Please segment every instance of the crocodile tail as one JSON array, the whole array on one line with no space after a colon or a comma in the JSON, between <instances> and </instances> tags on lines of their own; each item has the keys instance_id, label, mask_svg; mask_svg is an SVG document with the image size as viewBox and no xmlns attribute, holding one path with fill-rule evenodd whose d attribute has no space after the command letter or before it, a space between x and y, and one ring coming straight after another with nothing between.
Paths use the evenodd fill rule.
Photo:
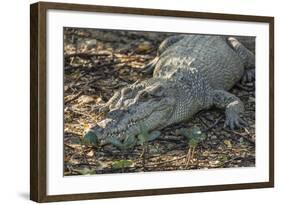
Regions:
<instances>
[{"instance_id":1,"label":"crocodile tail","mask_svg":"<svg viewBox=\"0 0 281 205\"><path fill-rule=\"evenodd\" d=\"M142 73L147 74L152 74L157 63L159 59L158 55L157 57L156 57L151 61L143 68Z\"/></svg>"}]
</instances>

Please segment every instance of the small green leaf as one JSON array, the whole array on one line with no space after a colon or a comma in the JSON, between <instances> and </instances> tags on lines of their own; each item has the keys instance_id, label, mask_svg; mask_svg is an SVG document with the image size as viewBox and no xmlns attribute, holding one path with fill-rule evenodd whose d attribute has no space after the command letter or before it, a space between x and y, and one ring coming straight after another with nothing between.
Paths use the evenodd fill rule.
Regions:
<instances>
[{"instance_id":1,"label":"small green leaf","mask_svg":"<svg viewBox=\"0 0 281 205\"><path fill-rule=\"evenodd\" d=\"M206 137L207 136L203 133L202 132L199 127L195 126L196 127L188 128L182 128L178 130L177 129L177 133L182 135L186 137L188 139L196 139L200 141L204 140Z\"/></svg>"},{"instance_id":2,"label":"small green leaf","mask_svg":"<svg viewBox=\"0 0 281 205\"><path fill-rule=\"evenodd\" d=\"M220 161L224 163L228 161L228 156L225 154L220 154L218 157Z\"/></svg>"},{"instance_id":3,"label":"small green leaf","mask_svg":"<svg viewBox=\"0 0 281 205\"><path fill-rule=\"evenodd\" d=\"M130 167L133 163L131 160L118 160L114 162L113 161L112 168L115 169L121 169Z\"/></svg>"},{"instance_id":4,"label":"small green leaf","mask_svg":"<svg viewBox=\"0 0 281 205\"><path fill-rule=\"evenodd\" d=\"M187 138L187 139L190 138L191 132L190 134L190 129L184 128L179 128L181 129L177 129L176 132L177 135L181 135Z\"/></svg>"},{"instance_id":5,"label":"small green leaf","mask_svg":"<svg viewBox=\"0 0 281 205\"><path fill-rule=\"evenodd\" d=\"M205 134L203 133L202 132L199 127L195 126L196 127L191 128L190 132L191 134L191 138L196 138L200 140L201 142L204 138L205 140Z\"/></svg>"},{"instance_id":6,"label":"small green leaf","mask_svg":"<svg viewBox=\"0 0 281 205\"><path fill-rule=\"evenodd\" d=\"M190 147L195 148L196 148L199 142L197 139L193 138L191 139L190 139L188 144L189 144Z\"/></svg>"},{"instance_id":7,"label":"small green leaf","mask_svg":"<svg viewBox=\"0 0 281 205\"><path fill-rule=\"evenodd\" d=\"M228 147L226 148L232 148L232 144L230 140L224 140L224 144Z\"/></svg>"}]
</instances>

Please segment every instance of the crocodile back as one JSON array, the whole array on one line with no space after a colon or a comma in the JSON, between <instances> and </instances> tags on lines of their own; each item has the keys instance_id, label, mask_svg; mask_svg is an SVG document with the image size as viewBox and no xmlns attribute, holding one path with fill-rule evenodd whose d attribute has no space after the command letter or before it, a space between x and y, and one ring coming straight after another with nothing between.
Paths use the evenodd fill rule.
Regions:
<instances>
[{"instance_id":1,"label":"crocodile back","mask_svg":"<svg viewBox=\"0 0 281 205\"><path fill-rule=\"evenodd\" d=\"M154 73L154 77L161 78L169 78L172 73L192 70L198 72L202 78L206 80L213 89L221 89L228 90L235 85L235 83L241 79L244 71L244 65L239 57L226 41L225 37L218 36L196 35L186 35L186 37L171 46L159 56L159 60L155 67ZM188 75L193 72L184 72ZM192 76L190 76L189 80L192 80Z\"/></svg>"}]
</instances>

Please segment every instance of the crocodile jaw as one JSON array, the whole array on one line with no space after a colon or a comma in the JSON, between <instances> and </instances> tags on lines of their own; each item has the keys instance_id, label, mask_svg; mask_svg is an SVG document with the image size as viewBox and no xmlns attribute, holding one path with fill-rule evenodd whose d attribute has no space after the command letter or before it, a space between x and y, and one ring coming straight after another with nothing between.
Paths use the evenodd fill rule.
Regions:
<instances>
[{"instance_id":1,"label":"crocodile jaw","mask_svg":"<svg viewBox=\"0 0 281 205\"><path fill-rule=\"evenodd\" d=\"M148 102L138 103L129 107L129 112L124 111L126 112L121 118L113 119L112 123L109 130L105 133L107 138L113 137L118 139L118 140L122 141L128 136L135 136L140 133L142 129L149 131L157 128L161 126L167 122L172 113L174 106L174 101L168 98L164 98L159 101L149 100Z\"/></svg>"},{"instance_id":2,"label":"crocodile jaw","mask_svg":"<svg viewBox=\"0 0 281 205\"><path fill-rule=\"evenodd\" d=\"M90 133L95 134L100 145L104 145L110 143L111 139L114 139L122 142L128 137L134 137L139 134L144 130L148 131L153 130L165 126L169 120L170 117L172 116L175 105L175 101L172 97L167 97L160 100L149 100L149 101L132 105L126 110L119 109L112 111L119 114L113 115L109 113L106 119L100 122L88 132L85 136Z\"/></svg>"},{"instance_id":3,"label":"crocodile jaw","mask_svg":"<svg viewBox=\"0 0 281 205\"><path fill-rule=\"evenodd\" d=\"M106 119L94 127L90 131L92 139L94 134L100 145L109 143L114 144L118 144L123 143L126 139L134 137L144 131L148 132L152 130L158 129L168 125L176 107L176 92L171 83L162 83L161 81L151 82L148 81L123 88L121 91L117 101L115 100L111 102L110 110L107 114ZM117 143L112 143L114 141Z\"/></svg>"}]
</instances>

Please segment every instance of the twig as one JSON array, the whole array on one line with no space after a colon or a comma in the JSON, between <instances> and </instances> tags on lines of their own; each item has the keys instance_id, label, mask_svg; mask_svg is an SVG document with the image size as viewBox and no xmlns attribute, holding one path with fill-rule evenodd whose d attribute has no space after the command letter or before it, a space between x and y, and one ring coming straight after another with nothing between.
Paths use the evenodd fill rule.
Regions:
<instances>
[{"instance_id":1,"label":"twig","mask_svg":"<svg viewBox=\"0 0 281 205\"><path fill-rule=\"evenodd\" d=\"M186 155L184 155L184 156L174 159L160 162L151 164L150 163L150 167L151 165L155 166L168 163L179 160L187 158L186 157Z\"/></svg>"},{"instance_id":2,"label":"twig","mask_svg":"<svg viewBox=\"0 0 281 205\"><path fill-rule=\"evenodd\" d=\"M238 132L224 128L222 129L230 133L238 135L250 143L254 145L255 145L255 141L249 138Z\"/></svg>"},{"instance_id":3,"label":"twig","mask_svg":"<svg viewBox=\"0 0 281 205\"><path fill-rule=\"evenodd\" d=\"M200 121L200 123L201 121L204 126L206 131L209 127L209 125L200 117L202 116L198 116L198 118Z\"/></svg>"},{"instance_id":4,"label":"twig","mask_svg":"<svg viewBox=\"0 0 281 205\"><path fill-rule=\"evenodd\" d=\"M64 143L64 147L65 146L73 150L75 150L75 148L71 146L66 143Z\"/></svg>"},{"instance_id":5,"label":"twig","mask_svg":"<svg viewBox=\"0 0 281 205\"><path fill-rule=\"evenodd\" d=\"M180 139L166 138L157 138L156 141L161 141L166 142L177 143L175 144L179 143Z\"/></svg>"},{"instance_id":6,"label":"twig","mask_svg":"<svg viewBox=\"0 0 281 205\"><path fill-rule=\"evenodd\" d=\"M69 66L65 67L64 70L69 71L71 71L73 69L83 69L87 70L92 69L98 69L111 66L120 64L124 64L136 61L135 59L132 60L131 58L130 60L122 61L123 62L119 61L113 62L101 64L102 65L95 65L91 67L75 66L77 67Z\"/></svg>"},{"instance_id":7,"label":"twig","mask_svg":"<svg viewBox=\"0 0 281 205\"><path fill-rule=\"evenodd\" d=\"M80 53L65 54L64 53L64 58L76 57L85 58L90 58L96 56L109 56L112 54L106 53L90 53L80 52L82 53L78 52Z\"/></svg>"},{"instance_id":8,"label":"twig","mask_svg":"<svg viewBox=\"0 0 281 205\"><path fill-rule=\"evenodd\" d=\"M148 145L149 144L145 143L143 145L143 150L140 156L142 159L142 161L143 171L147 170L146 169L146 155L148 147Z\"/></svg>"},{"instance_id":9,"label":"twig","mask_svg":"<svg viewBox=\"0 0 281 205\"><path fill-rule=\"evenodd\" d=\"M81 91L80 91L74 96L70 99L66 100L65 99L65 104L66 104L74 100L75 100L81 96L84 92L83 90Z\"/></svg>"},{"instance_id":10,"label":"twig","mask_svg":"<svg viewBox=\"0 0 281 205\"><path fill-rule=\"evenodd\" d=\"M249 135L250 135L250 133L246 127L244 127L245 132Z\"/></svg>"},{"instance_id":11,"label":"twig","mask_svg":"<svg viewBox=\"0 0 281 205\"><path fill-rule=\"evenodd\" d=\"M68 131L70 130L63 132L66 134L70 134L75 135L82 136L82 134L74 131ZM79 137L79 139L80 139L80 138Z\"/></svg>"},{"instance_id":12,"label":"twig","mask_svg":"<svg viewBox=\"0 0 281 205\"><path fill-rule=\"evenodd\" d=\"M125 160L125 152L124 148L121 152L121 159L124 160ZM124 173L125 167L124 168L124 164L122 161L121 168L121 172Z\"/></svg>"},{"instance_id":13,"label":"twig","mask_svg":"<svg viewBox=\"0 0 281 205\"><path fill-rule=\"evenodd\" d=\"M72 108L68 108L69 110L77 114L82 115L88 117L93 118L91 115L87 114L84 113L79 111Z\"/></svg>"},{"instance_id":14,"label":"twig","mask_svg":"<svg viewBox=\"0 0 281 205\"><path fill-rule=\"evenodd\" d=\"M187 168L189 164L191 156L191 149L193 148L189 148L187 153L186 156L185 164L185 168Z\"/></svg>"},{"instance_id":15,"label":"twig","mask_svg":"<svg viewBox=\"0 0 281 205\"><path fill-rule=\"evenodd\" d=\"M193 147L191 154L191 159L194 159L194 155L195 153L196 147Z\"/></svg>"},{"instance_id":16,"label":"twig","mask_svg":"<svg viewBox=\"0 0 281 205\"><path fill-rule=\"evenodd\" d=\"M195 149L197 149L195 147L191 147L191 149L190 147L186 156L185 169L189 166L190 161L194 158Z\"/></svg>"},{"instance_id":17,"label":"twig","mask_svg":"<svg viewBox=\"0 0 281 205\"><path fill-rule=\"evenodd\" d=\"M92 168L87 158L84 147L82 145L81 147L83 155L83 157L86 163L90 170L92 170Z\"/></svg>"},{"instance_id":18,"label":"twig","mask_svg":"<svg viewBox=\"0 0 281 205\"><path fill-rule=\"evenodd\" d=\"M93 167L97 166L93 164L89 164L81 162L82 163L73 164L76 166L86 166L84 165Z\"/></svg>"},{"instance_id":19,"label":"twig","mask_svg":"<svg viewBox=\"0 0 281 205\"><path fill-rule=\"evenodd\" d=\"M216 126L223 118L222 114L220 117L216 119L216 120L213 124L209 126L204 130L202 131L205 132L206 132L210 130Z\"/></svg>"},{"instance_id":20,"label":"twig","mask_svg":"<svg viewBox=\"0 0 281 205\"><path fill-rule=\"evenodd\" d=\"M68 65L70 66L64 66L64 71L70 72L75 69L81 69L90 68L88 67L82 66L78 65L80 66L74 66Z\"/></svg>"}]
</instances>

